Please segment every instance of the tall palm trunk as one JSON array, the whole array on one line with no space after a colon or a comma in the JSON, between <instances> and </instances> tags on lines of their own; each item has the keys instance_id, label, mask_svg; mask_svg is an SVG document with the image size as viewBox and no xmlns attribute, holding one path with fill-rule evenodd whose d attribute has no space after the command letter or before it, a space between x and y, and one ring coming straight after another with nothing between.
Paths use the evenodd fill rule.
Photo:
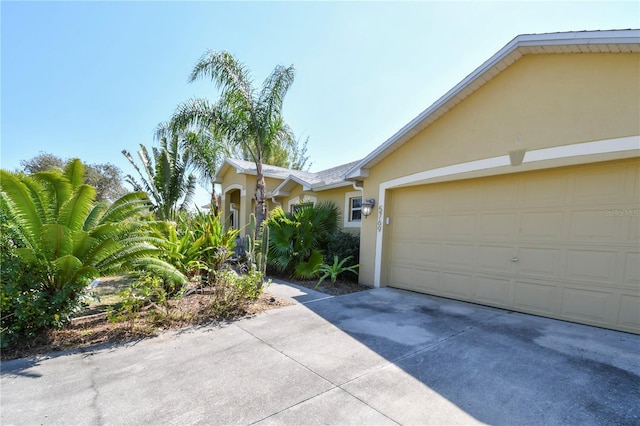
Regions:
<instances>
[{"instance_id":1,"label":"tall palm trunk","mask_svg":"<svg viewBox=\"0 0 640 426\"><path fill-rule=\"evenodd\" d=\"M215 216L218 216L219 212L219 208L218 197L215 190L215 183L212 179L211 184L211 189L212 187L211 193L210 208L212 212L213 212Z\"/></svg>"},{"instance_id":2,"label":"tall palm trunk","mask_svg":"<svg viewBox=\"0 0 640 426\"><path fill-rule=\"evenodd\" d=\"M264 178L263 169L263 165L261 161L256 161L256 170L257 178L255 196L256 208L256 212L255 210L257 224L256 229L258 234L262 223L265 218L266 214L265 198L266 194L266 183Z\"/></svg>"}]
</instances>

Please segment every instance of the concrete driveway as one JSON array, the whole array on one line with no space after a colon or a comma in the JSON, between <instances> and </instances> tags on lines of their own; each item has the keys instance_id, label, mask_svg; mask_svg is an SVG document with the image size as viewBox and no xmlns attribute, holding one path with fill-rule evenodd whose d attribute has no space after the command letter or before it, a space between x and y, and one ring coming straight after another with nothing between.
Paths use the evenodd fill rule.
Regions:
<instances>
[{"instance_id":1,"label":"concrete driveway","mask_svg":"<svg viewBox=\"0 0 640 426\"><path fill-rule=\"evenodd\" d=\"M2 424L68 424L89 425L118 424L420 424L639 424L640 416L640 336L574 324L386 288L331 298L308 290L275 284L270 291L305 302L221 326L189 329L122 346L103 348L84 353L57 354L42 360L19 360L2 363L0 407Z\"/></svg>"}]
</instances>

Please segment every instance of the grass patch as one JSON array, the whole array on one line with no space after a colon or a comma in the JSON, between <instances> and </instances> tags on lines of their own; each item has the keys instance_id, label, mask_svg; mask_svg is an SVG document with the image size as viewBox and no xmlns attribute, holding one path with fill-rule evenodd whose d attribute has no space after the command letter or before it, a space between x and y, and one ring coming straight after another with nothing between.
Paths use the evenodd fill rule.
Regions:
<instances>
[{"instance_id":1,"label":"grass patch","mask_svg":"<svg viewBox=\"0 0 640 426\"><path fill-rule=\"evenodd\" d=\"M99 284L91 288L90 292L93 296L88 299L88 306L75 314L74 318L106 312L110 306L119 306L122 302L122 298L119 294L124 289L130 287L134 280L122 275L121 276L103 277L99 279Z\"/></svg>"}]
</instances>

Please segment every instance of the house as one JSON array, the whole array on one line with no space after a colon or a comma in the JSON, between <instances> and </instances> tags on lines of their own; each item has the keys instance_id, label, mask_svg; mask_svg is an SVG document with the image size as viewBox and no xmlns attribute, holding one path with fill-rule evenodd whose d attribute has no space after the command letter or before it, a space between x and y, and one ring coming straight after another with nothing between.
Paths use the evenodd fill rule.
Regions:
<instances>
[{"instance_id":1,"label":"house","mask_svg":"<svg viewBox=\"0 0 640 426\"><path fill-rule=\"evenodd\" d=\"M281 207L287 211L292 211L298 203L332 201L341 211L343 230L359 234L361 219L361 204L362 196L361 189L352 181L344 180L344 174L355 165L357 161L314 173L267 165L263 165L263 172L265 179L267 195L266 199L267 213L276 207ZM235 159L226 159L216 174L215 182L221 185L221 216L227 226L243 230L249 222L251 213L255 212L256 167L254 162Z\"/></svg>"},{"instance_id":2,"label":"house","mask_svg":"<svg viewBox=\"0 0 640 426\"><path fill-rule=\"evenodd\" d=\"M345 172L344 179L364 188L363 198L376 200L373 214L361 222L360 282L378 287L389 286L539 315L640 334L640 30L574 32L518 36L404 127Z\"/></svg>"}]
</instances>

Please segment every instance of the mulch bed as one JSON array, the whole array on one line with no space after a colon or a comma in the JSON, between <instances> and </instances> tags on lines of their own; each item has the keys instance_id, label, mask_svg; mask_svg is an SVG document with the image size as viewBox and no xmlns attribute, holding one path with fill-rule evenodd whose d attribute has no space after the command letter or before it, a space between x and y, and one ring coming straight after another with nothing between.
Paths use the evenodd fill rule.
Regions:
<instances>
[{"instance_id":1,"label":"mulch bed","mask_svg":"<svg viewBox=\"0 0 640 426\"><path fill-rule=\"evenodd\" d=\"M201 324L213 324L254 315L269 310L295 304L291 301L273 296L267 290L256 301L233 312L222 318L211 315L207 308L210 302L209 295L196 293L171 301L171 306L160 320L148 321L144 310L136 320L120 322L109 322L105 313L73 319L67 327L57 330L45 330L32 338L23 340L0 352L0 359L4 360L45 355L52 352L88 348L95 345L109 343L120 343L155 336L166 330ZM316 290L331 295L342 295L369 289L369 287L346 281L337 281L335 284L325 280ZM281 278L288 282L308 288L313 289L317 282L313 280L309 281Z\"/></svg>"}]
</instances>

